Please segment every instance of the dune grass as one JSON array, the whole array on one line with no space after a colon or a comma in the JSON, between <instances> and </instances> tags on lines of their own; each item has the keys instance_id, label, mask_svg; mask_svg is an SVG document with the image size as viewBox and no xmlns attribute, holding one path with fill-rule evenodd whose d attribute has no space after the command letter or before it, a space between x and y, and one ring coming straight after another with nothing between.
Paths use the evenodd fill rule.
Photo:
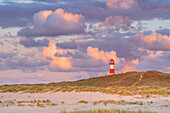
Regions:
<instances>
[{"instance_id":1,"label":"dune grass","mask_svg":"<svg viewBox=\"0 0 170 113\"><path fill-rule=\"evenodd\" d=\"M146 111L140 111L142 110L134 111L121 110L115 109L97 109L93 110L81 111L61 111L61 113L154 113L156 112Z\"/></svg>"},{"instance_id":2,"label":"dune grass","mask_svg":"<svg viewBox=\"0 0 170 113\"><path fill-rule=\"evenodd\" d=\"M98 101L94 101L93 104L95 105L101 103L103 103L105 105L110 104L123 105L128 105L126 104L133 105L143 105L142 101L135 101L135 102L120 100L122 101L108 100L100 100Z\"/></svg>"},{"instance_id":3,"label":"dune grass","mask_svg":"<svg viewBox=\"0 0 170 113\"><path fill-rule=\"evenodd\" d=\"M88 79L84 79L76 81L68 82L63 82L44 84L30 84L10 85L6 85L0 86L0 93L12 92L15 93L19 92L28 93L36 93L55 92L61 91L64 92L69 92L73 91L80 92L98 92L110 94L129 95L134 95L138 94L143 95L151 95L149 94L156 95L163 95L165 96L170 95L170 74L163 73L155 71L150 71L146 72L130 72L119 74L105 76L92 78ZM134 87L133 84L137 81L138 81L141 74L143 75L143 77L141 81L139 81Z\"/></svg>"},{"instance_id":4,"label":"dune grass","mask_svg":"<svg viewBox=\"0 0 170 113\"><path fill-rule=\"evenodd\" d=\"M22 90L22 93L37 93L54 92L60 92L58 91L65 92L69 92L73 91L78 92L99 92L108 94L112 94L127 95L134 95L138 94L143 95L161 95L165 96L170 95L170 87L162 87L146 86L142 86L126 87L100 87L84 86L71 86L63 87L59 86L57 87L53 87L53 91L52 89L51 91L49 87L39 86L39 87L43 87L42 88L41 92L38 87L37 87L31 86L11 86L7 87L3 87L0 91L0 93L12 92L14 93L21 92L20 87L27 87L27 90ZM15 91L10 91L13 89L15 89Z\"/></svg>"},{"instance_id":5,"label":"dune grass","mask_svg":"<svg viewBox=\"0 0 170 113\"><path fill-rule=\"evenodd\" d=\"M17 104L17 106L27 106L34 107L35 106L40 107L44 107L48 106L53 107L51 106L56 106L59 104L51 102L49 99L45 100L37 100L33 99L35 100L26 100L28 101L24 100L19 100L21 101L13 100L9 100L1 101L0 99L0 106L4 107L7 106L9 107L10 106L16 105ZM16 104L14 103L15 101L16 103Z\"/></svg>"},{"instance_id":6,"label":"dune grass","mask_svg":"<svg viewBox=\"0 0 170 113\"><path fill-rule=\"evenodd\" d=\"M87 104L88 102L84 100L80 100L79 102L78 100L78 103L83 104Z\"/></svg>"}]
</instances>

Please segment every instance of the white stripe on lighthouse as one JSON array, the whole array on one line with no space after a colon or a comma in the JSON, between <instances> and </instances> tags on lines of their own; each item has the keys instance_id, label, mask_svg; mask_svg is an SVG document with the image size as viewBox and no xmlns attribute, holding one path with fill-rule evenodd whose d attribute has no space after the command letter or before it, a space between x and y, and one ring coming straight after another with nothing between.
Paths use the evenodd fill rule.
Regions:
<instances>
[{"instance_id":1,"label":"white stripe on lighthouse","mask_svg":"<svg viewBox=\"0 0 170 113\"><path fill-rule=\"evenodd\" d=\"M114 65L110 65L110 69L114 69Z\"/></svg>"}]
</instances>

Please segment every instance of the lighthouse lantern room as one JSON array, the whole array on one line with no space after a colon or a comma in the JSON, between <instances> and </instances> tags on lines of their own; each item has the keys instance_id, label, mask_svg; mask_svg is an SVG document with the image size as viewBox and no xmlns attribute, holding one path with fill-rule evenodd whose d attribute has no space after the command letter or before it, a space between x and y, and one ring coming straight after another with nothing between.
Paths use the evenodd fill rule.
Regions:
<instances>
[{"instance_id":1,"label":"lighthouse lantern room","mask_svg":"<svg viewBox=\"0 0 170 113\"><path fill-rule=\"evenodd\" d=\"M112 58L110 61L110 74L114 74L115 73L114 66L114 60Z\"/></svg>"}]
</instances>

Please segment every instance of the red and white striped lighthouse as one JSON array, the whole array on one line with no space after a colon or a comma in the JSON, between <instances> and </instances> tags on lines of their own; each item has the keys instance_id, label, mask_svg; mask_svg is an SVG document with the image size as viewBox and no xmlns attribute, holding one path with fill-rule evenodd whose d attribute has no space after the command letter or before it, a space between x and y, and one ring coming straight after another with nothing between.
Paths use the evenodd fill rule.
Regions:
<instances>
[{"instance_id":1,"label":"red and white striped lighthouse","mask_svg":"<svg viewBox=\"0 0 170 113\"><path fill-rule=\"evenodd\" d=\"M114 66L114 60L112 58L110 61L110 74L114 74L115 73Z\"/></svg>"}]
</instances>

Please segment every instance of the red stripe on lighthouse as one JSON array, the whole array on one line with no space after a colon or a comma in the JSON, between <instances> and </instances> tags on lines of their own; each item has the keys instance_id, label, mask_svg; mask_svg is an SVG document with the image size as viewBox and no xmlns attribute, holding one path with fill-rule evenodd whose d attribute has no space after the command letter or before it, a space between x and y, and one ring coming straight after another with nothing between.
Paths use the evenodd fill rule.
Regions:
<instances>
[{"instance_id":1,"label":"red stripe on lighthouse","mask_svg":"<svg viewBox=\"0 0 170 113\"><path fill-rule=\"evenodd\" d=\"M110 69L110 73L113 74L114 74L114 69Z\"/></svg>"},{"instance_id":2,"label":"red stripe on lighthouse","mask_svg":"<svg viewBox=\"0 0 170 113\"><path fill-rule=\"evenodd\" d=\"M114 74L115 73L114 66L114 60L112 58L110 61L110 74Z\"/></svg>"}]
</instances>

